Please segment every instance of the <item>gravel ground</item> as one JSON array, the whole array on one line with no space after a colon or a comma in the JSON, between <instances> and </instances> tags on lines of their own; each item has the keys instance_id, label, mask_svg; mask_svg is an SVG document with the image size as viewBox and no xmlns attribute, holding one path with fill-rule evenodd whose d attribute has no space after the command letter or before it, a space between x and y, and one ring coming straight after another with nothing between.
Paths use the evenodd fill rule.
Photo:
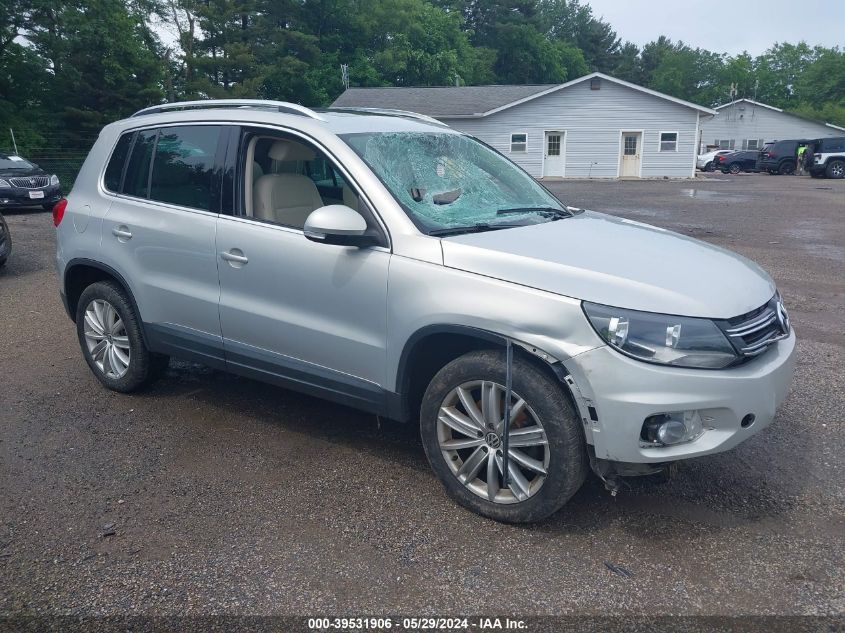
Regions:
<instances>
[{"instance_id":1,"label":"gravel ground","mask_svg":"<svg viewBox=\"0 0 845 633\"><path fill-rule=\"evenodd\" d=\"M18 212L6 216L15 242L11 260L0 272L0 615L197 614L710 614L842 614L845 608L843 459L845 264L845 181L756 175L676 181L601 182L569 181L548 184L565 202L662 226L733 249L758 261L773 275L786 298L800 342L794 389L771 427L729 453L682 463L677 478L665 485L639 484L612 499L593 477L557 516L528 528L501 525L466 512L448 500L429 469L415 430L324 402L185 363L172 363L167 377L142 394L121 395L104 390L87 369L59 299L53 265L54 233L49 214ZM607 563L628 569L630 577L611 572Z\"/></svg>"}]
</instances>

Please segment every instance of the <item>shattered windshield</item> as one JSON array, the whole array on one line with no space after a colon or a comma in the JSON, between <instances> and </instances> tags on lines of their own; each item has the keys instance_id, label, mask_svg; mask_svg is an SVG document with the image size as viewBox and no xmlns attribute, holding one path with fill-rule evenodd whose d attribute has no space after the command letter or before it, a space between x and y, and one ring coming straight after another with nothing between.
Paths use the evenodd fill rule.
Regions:
<instances>
[{"instance_id":1,"label":"shattered windshield","mask_svg":"<svg viewBox=\"0 0 845 633\"><path fill-rule=\"evenodd\" d=\"M373 170L419 227L427 232L463 227L481 227L490 228L547 222L567 212L560 202L528 175L505 158L471 137L448 132L350 133L341 137Z\"/></svg>"}]
</instances>

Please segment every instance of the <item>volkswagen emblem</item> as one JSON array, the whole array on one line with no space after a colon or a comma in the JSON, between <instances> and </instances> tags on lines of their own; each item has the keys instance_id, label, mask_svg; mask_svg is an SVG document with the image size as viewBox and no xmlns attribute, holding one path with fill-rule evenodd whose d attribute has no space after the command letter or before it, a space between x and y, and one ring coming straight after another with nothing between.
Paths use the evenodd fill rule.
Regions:
<instances>
[{"instance_id":1,"label":"volkswagen emblem","mask_svg":"<svg viewBox=\"0 0 845 633\"><path fill-rule=\"evenodd\" d=\"M790 323L788 313L782 301L778 301L776 307L776 311L779 324L784 334L789 334L790 330Z\"/></svg>"},{"instance_id":2,"label":"volkswagen emblem","mask_svg":"<svg viewBox=\"0 0 845 633\"><path fill-rule=\"evenodd\" d=\"M498 435L494 432L488 432L485 437L486 442L491 448L495 449L499 448L501 441Z\"/></svg>"}]
</instances>

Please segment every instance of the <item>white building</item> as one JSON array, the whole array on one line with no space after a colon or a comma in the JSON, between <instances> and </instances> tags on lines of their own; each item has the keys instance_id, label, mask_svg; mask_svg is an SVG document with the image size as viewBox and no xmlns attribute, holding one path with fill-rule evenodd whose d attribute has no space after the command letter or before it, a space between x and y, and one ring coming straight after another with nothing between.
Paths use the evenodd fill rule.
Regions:
<instances>
[{"instance_id":1,"label":"white building","mask_svg":"<svg viewBox=\"0 0 845 633\"><path fill-rule=\"evenodd\" d=\"M618 178L694 177L701 123L717 113L713 110L599 73L594 73L563 84L553 85L507 85L456 87L368 88L348 88L331 106L403 109L432 116L493 146L536 177Z\"/></svg>"},{"instance_id":2,"label":"white building","mask_svg":"<svg viewBox=\"0 0 845 633\"><path fill-rule=\"evenodd\" d=\"M717 107L718 116L701 121L701 153L709 147L740 150L761 148L764 142L779 140L801 139L810 140L824 137L845 136L845 128L804 118L785 112L781 109L748 99L740 99Z\"/></svg>"}]
</instances>

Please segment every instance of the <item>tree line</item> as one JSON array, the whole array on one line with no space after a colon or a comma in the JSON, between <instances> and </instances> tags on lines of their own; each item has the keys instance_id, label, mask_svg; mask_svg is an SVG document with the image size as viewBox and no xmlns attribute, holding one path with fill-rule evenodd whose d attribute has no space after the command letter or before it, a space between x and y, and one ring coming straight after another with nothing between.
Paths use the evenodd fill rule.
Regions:
<instances>
[{"instance_id":1,"label":"tree line","mask_svg":"<svg viewBox=\"0 0 845 633\"><path fill-rule=\"evenodd\" d=\"M621 40L611 25L578 0L0 0L0 150L11 148L10 127L22 152L58 159L62 151L78 161L103 125L150 104L183 99L249 97L286 100L313 106L327 106L344 88L340 66L346 64L351 86L473 85L503 83L559 83L596 70L699 104L713 106L737 97L748 97L807 116L845 125L845 51L799 43L776 43L761 55L732 55L695 48L664 36L641 47Z\"/></svg>"}]
</instances>

